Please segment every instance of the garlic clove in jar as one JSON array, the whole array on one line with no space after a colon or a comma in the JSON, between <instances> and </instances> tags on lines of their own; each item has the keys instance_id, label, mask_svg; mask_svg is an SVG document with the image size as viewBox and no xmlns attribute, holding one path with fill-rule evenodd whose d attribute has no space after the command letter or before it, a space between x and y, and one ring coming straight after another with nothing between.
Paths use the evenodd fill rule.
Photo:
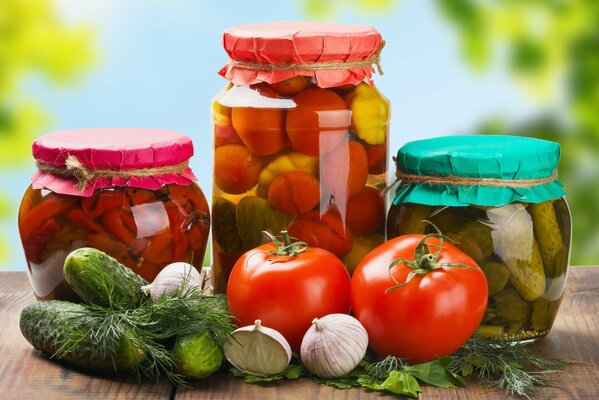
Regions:
<instances>
[{"instance_id":1,"label":"garlic clove in jar","mask_svg":"<svg viewBox=\"0 0 599 400\"><path fill-rule=\"evenodd\" d=\"M365 329L358 320L347 314L331 314L319 319L315 318L303 339L300 350L302 363L313 374L322 378L332 378L345 375L355 368L363 358L368 346L368 335Z\"/></svg>"},{"instance_id":2,"label":"garlic clove in jar","mask_svg":"<svg viewBox=\"0 0 599 400\"><path fill-rule=\"evenodd\" d=\"M286 369L291 360L292 352L289 344L285 338L276 330L262 326L260 320L256 320L254 325L243 327L234 331L227 340L224 345L224 352L227 359L232 365L243 372L254 375L265 376L280 373Z\"/></svg>"},{"instance_id":3,"label":"garlic clove in jar","mask_svg":"<svg viewBox=\"0 0 599 400\"><path fill-rule=\"evenodd\" d=\"M183 262L176 262L169 265L162 269L151 284L141 287L142 291L151 297L154 302L158 301L163 296L168 295L185 286L190 287L200 287L202 282L200 274L195 267L190 264Z\"/></svg>"}]
</instances>

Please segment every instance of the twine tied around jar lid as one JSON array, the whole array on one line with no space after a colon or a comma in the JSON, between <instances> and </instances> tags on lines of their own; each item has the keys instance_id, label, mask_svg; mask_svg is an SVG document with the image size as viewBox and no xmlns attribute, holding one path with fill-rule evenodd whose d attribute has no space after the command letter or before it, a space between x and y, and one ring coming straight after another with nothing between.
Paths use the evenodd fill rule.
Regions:
<instances>
[{"instance_id":1,"label":"twine tied around jar lid","mask_svg":"<svg viewBox=\"0 0 599 400\"><path fill-rule=\"evenodd\" d=\"M558 180L558 170L556 169L548 176L539 178L521 179L508 179L496 178L474 177L468 177L452 175L425 175L408 173L396 168L396 181L388 187L394 186L396 182L405 183L410 183L434 185L469 186L502 187L515 188L529 188L553 182ZM396 156L392 159L397 163Z\"/></svg>"},{"instance_id":2,"label":"twine tied around jar lid","mask_svg":"<svg viewBox=\"0 0 599 400\"><path fill-rule=\"evenodd\" d=\"M381 65L381 54L386 42L382 40L378 50L370 57L364 60L349 61L327 62L297 63L264 63L243 61L230 59L228 64L232 67L237 67L250 70L263 71L275 71L279 70L298 71L340 70L350 69L362 67L368 67L374 64L380 76L384 75Z\"/></svg>"},{"instance_id":3,"label":"twine tied around jar lid","mask_svg":"<svg viewBox=\"0 0 599 400\"><path fill-rule=\"evenodd\" d=\"M188 167L188 159L178 164L155 167L122 170L112 169L98 169L90 168L81 163L76 156L71 155L66 158L64 167L58 167L40 160L36 160L36 166L39 171L52 174L68 177L74 177L77 181L77 188L83 191L91 181L102 178L119 178L150 177L156 175L175 174L185 171Z\"/></svg>"}]
</instances>

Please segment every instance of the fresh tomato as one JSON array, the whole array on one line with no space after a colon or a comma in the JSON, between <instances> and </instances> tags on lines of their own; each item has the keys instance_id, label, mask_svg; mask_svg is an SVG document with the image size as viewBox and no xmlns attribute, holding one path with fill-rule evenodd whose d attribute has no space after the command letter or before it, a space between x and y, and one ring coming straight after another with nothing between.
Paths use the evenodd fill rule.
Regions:
<instances>
[{"instance_id":1,"label":"fresh tomato","mask_svg":"<svg viewBox=\"0 0 599 400\"><path fill-rule=\"evenodd\" d=\"M413 234L397 237L377 247L365 257L354 272L352 280L352 308L356 317L366 328L372 349L382 356L391 355L416 363L426 362L452 353L461 347L472 335L481 321L486 308L488 292L485 275L474 260L436 234L426 236Z\"/></svg>"},{"instance_id":2,"label":"fresh tomato","mask_svg":"<svg viewBox=\"0 0 599 400\"><path fill-rule=\"evenodd\" d=\"M318 248L306 248L305 243L297 242L290 247L284 247L290 243L288 235L285 243L268 243L248 251L237 261L230 274L227 291L228 310L237 318L237 326L244 326L253 324L255 320L260 319L263 325L277 330L287 339L294 351L298 352L304 335L310 326L314 318L319 318L332 313L348 313L350 305L350 278L348 272L338 258L329 252Z\"/></svg>"},{"instance_id":3,"label":"fresh tomato","mask_svg":"<svg viewBox=\"0 0 599 400\"><path fill-rule=\"evenodd\" d=\"M289 226L288 231L292 236L304 241L311 246L321 248L327 250L341 258L351 251L353 240L350 230L344 223L339 213L336 208L332 208L323 214L317 211L310 211L295 219Z\"/></svg>"}]
</instances>

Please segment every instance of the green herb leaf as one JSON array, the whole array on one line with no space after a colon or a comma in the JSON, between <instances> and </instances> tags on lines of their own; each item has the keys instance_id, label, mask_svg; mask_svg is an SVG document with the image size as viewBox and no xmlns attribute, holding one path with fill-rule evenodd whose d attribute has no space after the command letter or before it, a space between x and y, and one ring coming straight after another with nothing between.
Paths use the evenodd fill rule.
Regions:
<instances>
[{"instance_id":1,"label":"green herb leaf","mask_svg":"<svg viewBox=\"0 0 599 400\"><path fill-rule=\"evenodd\" d=\"M358 379L358 382L364 387L372 390L385 391L398 395L408 396L409 397L418 398L418 394L421 390L420 386L415 378L408 373L404 371L395 370L390 373L388 378L381 383L377 383L375 378L368 376L364 376Z\"/></svg>"},{"instance_id":2,"label":"green herb leaf","mask_svg":"<svg viewBox=\"0 0 599 400\"><path fill-rule=\"evenodd\" d=\"M403 365L403 370L423 382L437 387L452 388L459 386L465 386L465 383L462 377L449 370L448 368L452 361L452 358L446 356L430 362L418 364L412 366L408 365Z\"/></svg>"},{"instance_id":3,"label":"green herb leaf","mask_svg":"<svg viewBox=\"0 0 599 400\"><path fill-rule=\"evenodd\" d=\"M303 366L300 364L291 363L282 373L265 376L254 375L243 372L236 368L229 369L234 377L242 378L246 383L255 384L267 384L275 382L282 380L296 380L305 375L306 372Z\"/></svg>"}]
</instances>

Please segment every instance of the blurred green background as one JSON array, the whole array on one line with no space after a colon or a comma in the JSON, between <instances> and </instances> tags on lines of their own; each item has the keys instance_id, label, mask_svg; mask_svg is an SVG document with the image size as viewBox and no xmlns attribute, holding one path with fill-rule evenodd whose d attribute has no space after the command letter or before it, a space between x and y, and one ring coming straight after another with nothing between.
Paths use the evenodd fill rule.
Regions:
<instances>
[{"instance_id":1,"label":"blurred green background","mask_svg":"<svg viewBox=\"0 0 599 400\"><path fill-rule=\"evenodd\" d=\"M316 20L371 24L379 29L388 43L382 56L385 75L374 79L393 104L391 151L407 141L451 133L520 134L558 141L563 145L559 174L566 187L574 222L573 266L599 263L599 183L599 2L592 0L335 0L253 1L203 2L192 0L1 0L0 11L0 269L25 269L16 224L17 205L34 169L30 154L32 141L44 132L81 127L116 126L138 126L172 128L192 136L197 151L192 165L206 194L211 190L211 145L209 111L210 98L226 83L215 73L227 60L219 44L222 31L233 24L270 20Z\"/></svg>"}]
</instances>

